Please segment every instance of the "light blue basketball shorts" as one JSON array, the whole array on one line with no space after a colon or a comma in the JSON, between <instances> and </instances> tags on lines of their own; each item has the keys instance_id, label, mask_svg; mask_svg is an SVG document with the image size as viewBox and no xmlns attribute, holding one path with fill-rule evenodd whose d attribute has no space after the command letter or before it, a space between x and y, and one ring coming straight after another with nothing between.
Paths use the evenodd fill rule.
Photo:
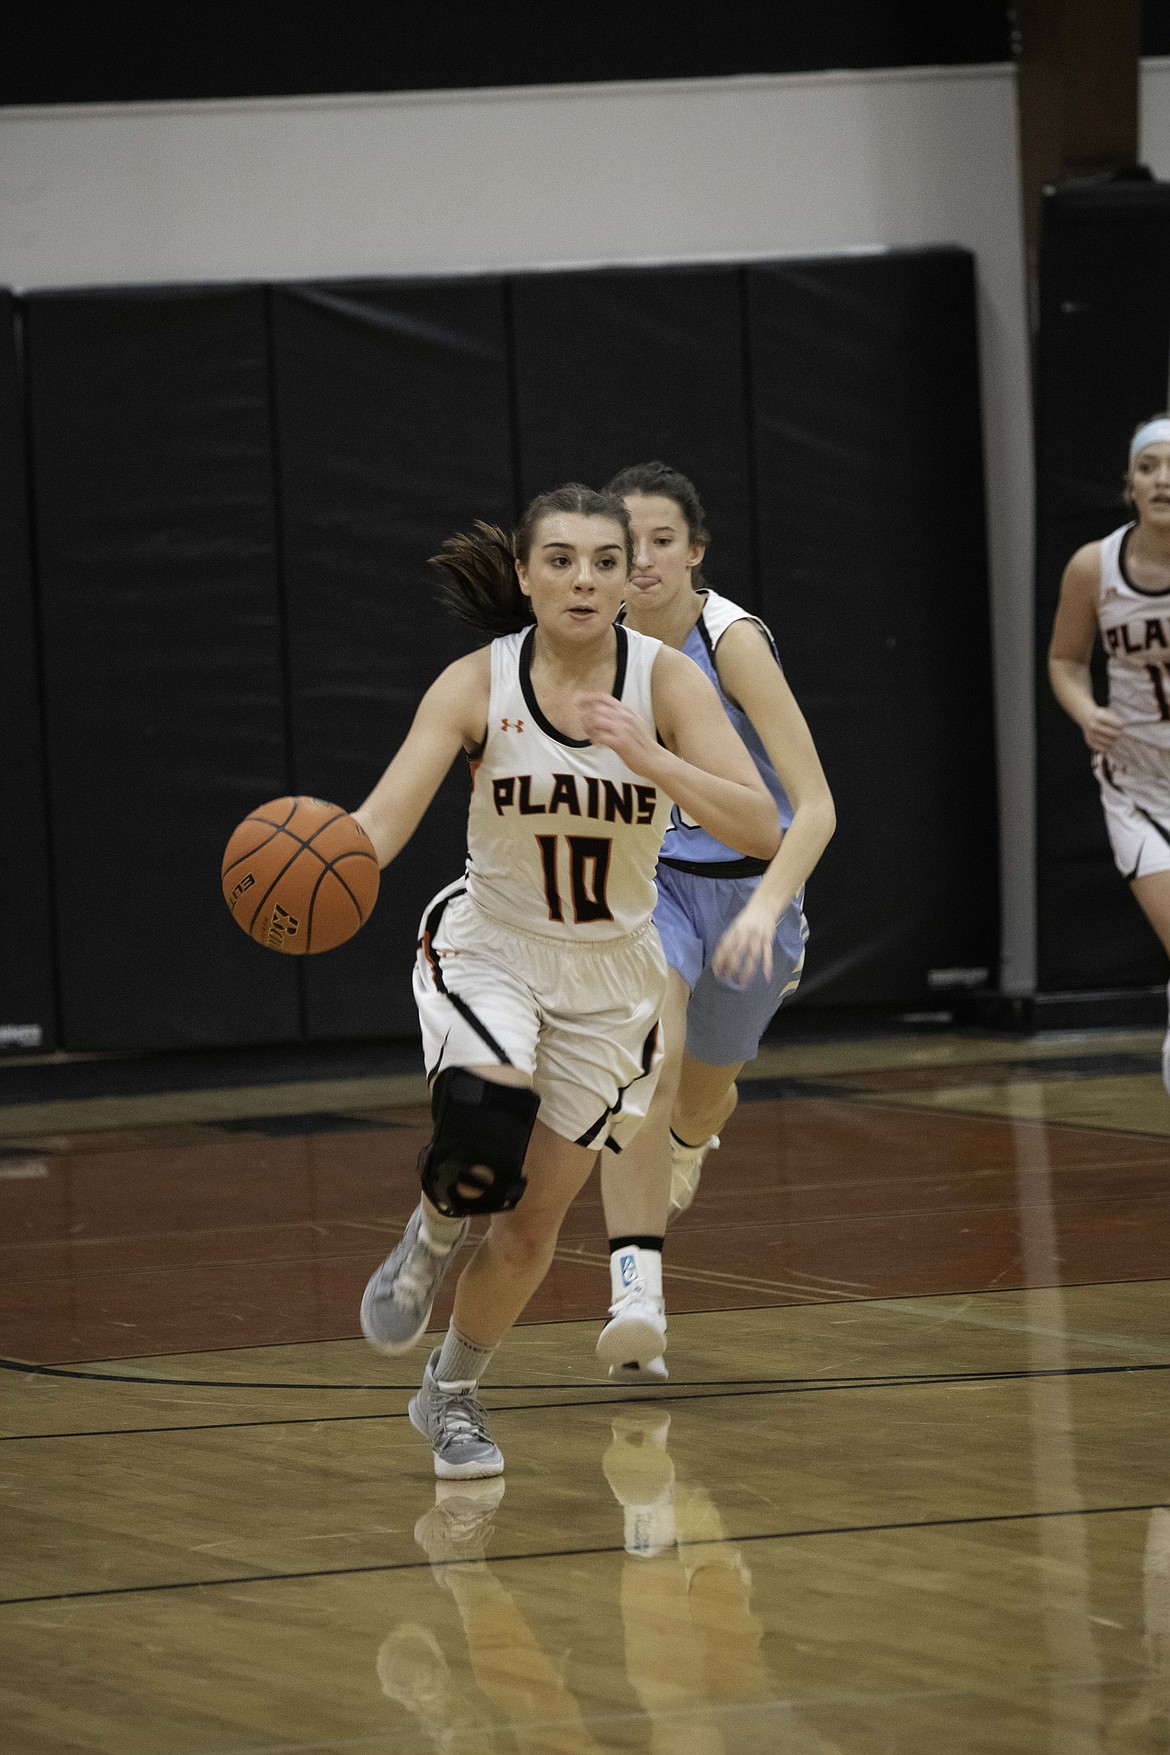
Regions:
<instances>
[{"instance_id":1,"label":"light blue basketball shorts","mask_svg":"<svg viewBox=\"0 0 1170 1755\"><path fill-rule=\"evenodd\" d=\"M759 877L716 878L694 875L660 863L656 873L658 900L654 916L669 965L678 971L692 991L687 1013L687 1053L705 1064L726 1066L755 1058L764 1030L783 1000L796 991L802 970L808 929L798 897L779 920L774 943L772 978L766 979L760 970L744 988L734 987L715 978L709 965L724 930L757 889Z\"/></svg>"}]
</instances>

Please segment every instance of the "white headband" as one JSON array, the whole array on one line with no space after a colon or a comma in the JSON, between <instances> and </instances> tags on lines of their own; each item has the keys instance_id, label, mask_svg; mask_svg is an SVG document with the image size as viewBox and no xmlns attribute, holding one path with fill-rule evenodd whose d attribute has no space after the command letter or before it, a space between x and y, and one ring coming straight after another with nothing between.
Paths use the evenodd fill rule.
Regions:
<instances>
[{"instance_id":1,"label":"white headband","mask_svg":"<svg viewBox=\"0 0 1170 1755\"><path fill-rule=\"evenodd\" d=\"M1131 468L1140 451L1150 444L1162 442L1170 443L1170 418L1156 418L1142 425L1135 434L1130 445L1129 459Z\"/></svg>"}]
</instances>

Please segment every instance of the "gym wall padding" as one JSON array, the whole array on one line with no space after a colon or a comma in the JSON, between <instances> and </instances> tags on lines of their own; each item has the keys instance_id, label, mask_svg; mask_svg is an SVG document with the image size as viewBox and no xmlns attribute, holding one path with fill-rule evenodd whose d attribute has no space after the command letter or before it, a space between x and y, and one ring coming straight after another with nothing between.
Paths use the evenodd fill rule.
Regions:
<instances>
[{"instance_id":1,"label":"gym wall padding","mask_svg":"<svg viewBox=\"0 0 1170 1755\"><path fill-rule=\"evenodd\" d=\"M28 523L28 495L18 359L18 315L13 295L0 291L0 796L6 828L4 860L0 860L0 1049L53 1049L57 1042L54 958L49 899L50 865L44 785L37 635Z\"/></svg>"},{"instance_id":2,"label":"gym wall padding","mask_svg":"<svg viewBox=\"0 0 1170 1755\"><path fill-rule=\"evenodd\" d=\"M1130 435L1139 421L1166 407L1170 348L1170 186L1145 181L1062 188L1045 197L1042 228L1036 413L1037 473L1036 663L1037 667L1037 919L1038 987L1042 993L1152 985L1165 979L1165 957L1112 859L1089 755L1080 732L1051 697L1045 659L1064 567L1077 548L1129 520L1123 487ZM1104 678L1097 653L1098 697L1104 699Z\"/></svg>"},{"instance_id":3,"label":"gym wall padding","mask_svg":"<svg viewBox=\"0 0 1170 1755\"><path fill-rule=\"evenodd\" d=\"M290 669L292 752L298 787L356 808L406 735L423 689L446 663L478 644L474 635L440 612L433 599L425 562L446 536L479 518L508 527L514 518L512 449L503 283L495 278L278 288L271 297ZM410 982L419 917L428 898L464 870L469 775L459 760L416 836L385 874L372 921L352 943L306 964L306 1033L313 1038L412 1033L418 1026Z\"/></svg>"},{"instance_id":4,"label":"gym wall padding","mask_svg":"<svg viewBox=\"0 0 1170 1755\"><path fill-rule=\"evenodd\" d=\"M839 829L810 885L807 992L841 1003L921 1004L930 994L930 970L996 968L998 953L998 846L989 622L973 260L965 250L940 249L759 266L748 270L762 611L777 637L789 680L813 730L837 803Z\"/></svg>"},{"instance_id":5,"label":"gym wall padding","mask_svg":"<svg viewBox=\"0 0 1170 1755\"><path fill-rule=\"evenodd\" d=\"M254 946L231 922L219 892L219 860L230 830L251 806L288 791L286 721L275 544L264 294L259 288L177 288L36 294L24 299L52 830L62 1040L69 1049L289 1040L301 1031L297 965Z\"/></svg>"},{"instance_id":6,"label":"gym wall padding","mask_svg":"<svg viewBox=\"0 0 1170 1755\"><path fill-rule=\"evenodd\" d=\"M508 524L529 496L575 476L597 485L622 465L657 455L695 477L711 518L710 582L768 618L836 794L841 828L810 888L805 1002L916 1007L935 1003L930 971L995 967L998 892L989 634L972 258L948 248L790 262L256 287L139 288L23 297L62 1045L73 1050L415 1034L409 972L423 902L462 870L468 777L459 761L412 843L385 875L376 915L352 945L304 963L253 947L230 921L218 890L218 859L230 828L250 807L293 788L356 806L392 756L428 683L475 639L436 610L424 561L447 535L479 518Z\"/></svg>"},{"instance_id":7,"label":"gym wall padding","mask_svg":"<svg viewBox=\"0 0 1170 1755\"><path fill-rule=\"evenodd\" d=\"M546 488L574 478L599 486L625 465L661 457L696 481L715 536L706 572L715 588L750 604L754 591L752 489L741 271L734 268L589 270L517 277L512 290L521 490L525 500Z\"/></svg>"}]
</instances>

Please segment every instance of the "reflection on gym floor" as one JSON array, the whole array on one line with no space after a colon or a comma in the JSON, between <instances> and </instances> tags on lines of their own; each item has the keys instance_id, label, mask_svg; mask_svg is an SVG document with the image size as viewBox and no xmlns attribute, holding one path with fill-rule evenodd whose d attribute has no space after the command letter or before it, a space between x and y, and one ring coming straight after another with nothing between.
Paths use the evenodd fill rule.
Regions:
<instances>
[{"instance_id":1,"label":"reflection on gym floor","mask_svg":"<svg viewBox=\"0 0 1170 1755\"><path fill-rule=\"evenodd\" d=\"M414 1161L428 1121L412 1090L246 1088L124 1097L9 1107L0 1161L0 1429L8 1510L0 1563L0 1709L6 1755L314 1755L645 1750L690 1755L1147 1755L1170 1746L1170 1280L1164 1275L1170 1128L1155 1035L1027 1041L955 1035L799 1045L764 1056L695 1204L667 1239L670 1381L640 1390L609 1385L593 1350L608 1290L604 1228L593 1190L574 1207L542 1298L483 1387L509 1465L503 1481L439 1483L405 1412L426 1351L385 1361L357 1338L356 1305L371 1264L415 1200Z\"/></svg>"},{"instance_id":2,"label":"reflection on gym floor","mask_svg":"<svg viewBox=\"0 0 1170 1755\"><path fill-rule=\"evenodd\" d=\"M711 1755L752 1747L765 1729L744 1733L738 1711L725 1723L727 1709L766 1701L771 1691L760 1653L764 1626L751 1607L751 1574L741 1549L731 1542L714 1501L704 1484L679 1478L667 1445L672 1416L666 1410L629 1406L614 1414L602 1470L620 1510L624 1553L618 1588L627 1680L645 1718L653 1751ZM428 1556L436 1585L454 1600L464 1639L444 1645L433 1625L405 1621L389 1631L377 1654L377 1672L384 1692L414 1714L437 1748L454 1754L494 1747L509 1731L521 1750L603 1751L566 1682L562 1664L549 1654L504 1584L505 1571L492 1572L486 1563L495 1515L506 1486L497 1480L436 1482L435 1503L415 1524L415 1539Z\"/></svg>"}]
</instances>

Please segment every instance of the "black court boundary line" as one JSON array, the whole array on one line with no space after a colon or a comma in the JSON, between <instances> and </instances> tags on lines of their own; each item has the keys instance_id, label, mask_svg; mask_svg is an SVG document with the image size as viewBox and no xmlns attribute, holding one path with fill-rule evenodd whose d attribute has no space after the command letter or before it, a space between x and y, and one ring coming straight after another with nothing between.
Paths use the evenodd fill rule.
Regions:
<instances>
[{"instance_id":1,"label":"black court boundary line","mask_svg":"<svg viewBox=\"0 0 1170 1755\"><path fill-rule=\"evenodd\" d=\"M695 1316L730 1315L762 1311L914 1302L937 1298L971 1299L1037 1290L1079 1291L1094 1288L1170 1284L1170 1275L1145 1275L1132 1278L1063 1282L1035 1285L979 1287L945 1291L872 1293L861 1297L830 1296L729 1306L712 1306L675 1313L672 1319L676 1324ZM100 1359L45 1364L0 1357L0 1368L24 1373L62 1376L98 1382L109 1381L192 1387L261 1388L320 1390L418 1388L417 1382L410 1385L361 1385L326 1383L259 1385L241 1380L223 1381L139 1376L131 1373L108 1373L78 1370L79 1366L106 1362ZM127 1359L165 1359L259 1351L289 1347L306 1348L357 1342L362 1337L353 1333L300 1340L240 1343L215 1347L126 1355ZM599 1320L579 1317L546 1317L516 1324L517 1328L574 1326Z\"/></svg>"},{"instance_id":2,"label":"black court boundary line","mask_svg":"<svg viewBox=\"0 0 1170 1755\"><path fill-rule=\"evenodd\" d=\"M881 1385L891 1383L984 1381L989 1379L1108 1374L1129 1370L1142 1371L1170 1369L1170 1361L1072 1367L957 1373L889 1373L872 1376L752 1377L705 1380L668 1380L665 1395L654 1394L654 1400L670 1399L671 1392L682 1389L722 1389L739 1386L781 1389L790 1386ZM418 1378L402 1383L320 1384L255 1382L239 1380L194 1380L119 1374L95 1374L53 1366L30 1365L0 1357L0 1369L23 1375L39 1375L87 1381L144 1384L148 1386L234 1388L249 1390L406 1393L418 1390ZM597 1381L587 1380L577 1383L562 1381L550 1383L488 1383L487 1389L507 1393L546 1391L591 1391L601 1387ZM654 1386L632 1383L623 1387L646 1389Z\"/></svg>"},{"instance_id":3,"label":"black court boundary line","mask_svg":"<svg viewBox=\"0 0 1170 1755\"><path fill-rule=\"evenodd\" d=\"M1133 1514L1168 1508L1166 1500L1148 1503L1080 1507L1039 1511L989 1513L969 1516L763 1531L678 1544L689 1550L845 1535L854 1536L1051 1520L1063 1518ZM0 1598L0 1607L194 1590L231 1588L243 1585L431 1570L432 1562L428 1558L344 1567L241 1575L230 1578L180 1581ZM496 1555L487 1562L492 1567L521 1562L616 1556L628 1554L624 1545L604 1544Z\"/></svg>"},{"instance_id":4,"label":"black court boundary line","mask_svg":"<svg viewBox=\"0 0 1170 1755\"><path fill-rule=\"evenodd\" d=\"M618 1408L631 1405L687 1404L712 1400L756 1398L777 1395L820 1394L832 1391L948 1387L1169 1371L1170 1361L1092 1366L955 1373L889 1375L885 1377L825 1379L751 1379L709 1383L674 1384L667 1392L615 1397L613 1392L588 1399L534 1401L491 1406L493 1416L513 1412L540 1413L598 1407ZM400 1421L409 1417L405 1410L380 1410L367 1413L313 1416L291 1416L262 1419L58 1432L0 1434L0 1443L58 1441L68 1439L238 1430L258 1428L378 1421ZM494 1385L503 1393L574 1389L573 1385ZM415 1385L387 1386L398 1394L413 1389ZM596 1391L598 1384L582 1384L581 1390Z\"/></svg>"}]
</instances>

